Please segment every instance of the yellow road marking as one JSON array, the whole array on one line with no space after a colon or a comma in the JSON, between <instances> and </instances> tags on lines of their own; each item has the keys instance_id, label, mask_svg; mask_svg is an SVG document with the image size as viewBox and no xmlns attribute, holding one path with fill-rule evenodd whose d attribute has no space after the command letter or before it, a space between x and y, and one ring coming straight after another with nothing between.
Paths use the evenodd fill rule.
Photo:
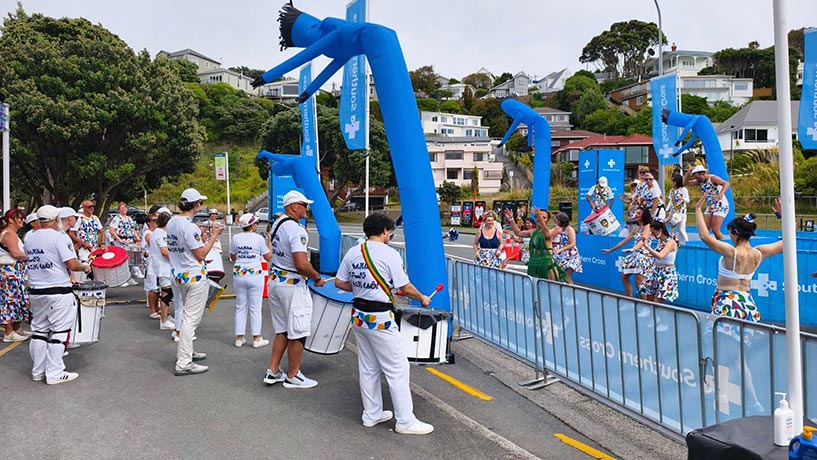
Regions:
<instances>
[{"instance_id":1,"label":"yellow road marking","mask_svg":"<svg viewBox=\"0 0 817 460\"><path fill-rule=\"evenodd\" d=\"M578 441L566 436L562 434L557 433L553 435L564 443L589 455L593 458L599 460L615 460L606 454Z\"/></svg>"},{"instance_id":2,"label":"yellow road marking","mask_svg":"<svg viewBox=\"0 0 817 460\"><path fill-rule=\"evenodd\" d=\"M13 349L20 345L24 343L25 342L15 342L0 351L0 357L1 357Z\"/></svg>"},{"instance_id":3,"label":"yellow road marking","mask_svg":"<svg viewBox=\"0 0 817 460\"><path fill-rule=\"evenodd\" d=\"M426 370L431 373L470 395L482 400L487 401L493 400L493 397L478 390L448 375L443 373L432 367L426 367Z\"/></svg>"}]
</instances>

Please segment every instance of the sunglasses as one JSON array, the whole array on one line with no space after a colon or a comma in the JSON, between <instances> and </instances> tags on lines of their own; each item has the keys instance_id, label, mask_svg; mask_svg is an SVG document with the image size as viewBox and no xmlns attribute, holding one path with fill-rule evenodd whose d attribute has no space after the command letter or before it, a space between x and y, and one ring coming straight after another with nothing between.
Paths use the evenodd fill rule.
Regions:
<instances>
[{"instance_id":1,"label":"sunglasses","mask_svg":"<svg viewBox=\"0 0 817 460\"><path fill-rule=\"evenodd\" d=\"M85 205L81 207L85 208L89 208L92 209L96 207L93 205Z\"/></svg>"}]
</instances>

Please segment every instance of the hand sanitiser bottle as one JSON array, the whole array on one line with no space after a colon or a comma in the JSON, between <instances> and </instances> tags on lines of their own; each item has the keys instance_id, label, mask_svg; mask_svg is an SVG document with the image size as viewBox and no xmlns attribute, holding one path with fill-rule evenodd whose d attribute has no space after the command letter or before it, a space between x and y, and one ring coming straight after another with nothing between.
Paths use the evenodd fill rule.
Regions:
<instances>
[{"instance_id":1,"label":"hand sanitiser bottle","mask_svg":"<svg viewBox=\"0 0 817 460\"><path fill-rule=\"evenodd\" d=\"M786 400L786 393L775 392L776 395L781 395L781 399L779 403L779 407L774 411L774 443L779 446L788 446L790 441L794 437L793 426L793 411L789 408L789 404Z\"/></svg>"}]
</instances>

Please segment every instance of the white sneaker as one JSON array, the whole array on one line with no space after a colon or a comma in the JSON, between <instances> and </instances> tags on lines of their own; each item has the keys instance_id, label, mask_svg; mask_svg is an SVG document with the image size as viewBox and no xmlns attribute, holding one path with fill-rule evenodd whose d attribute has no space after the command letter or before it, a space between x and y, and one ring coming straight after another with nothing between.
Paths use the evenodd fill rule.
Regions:
<instances>
[{"instance_id":1,"label":"white sneaker","mask_svg":"<svg viewBox=\"0 0 817 460\"><path fill-rule=\"evenodd\" d=\"M297 374L293 378L286 377L284 381L283 386L286 388L305 389L312 388L318 385L318 382L303 375L303 373L299 370Z\"/></svg>"},{"instance_id":2,"label":"white sneaker","mask_svg":"<svg viewBox=\"0 0 817 460\"><path fill-rule=\"evenodd\" d=\"M168 320L164 322L160 322L160 327L159 325L160 330L175 330L176 325L174 325L176 324L169 319Z\"/></svg>"},{"instance_id":3,"label":"white sneaker","mask_svg":"<svg viewBox=\"0 0 817 460\"><path fill-rule=\"evenodd\" d=\"M246 342L247 341L243 338L241 339L236 339L234 343L235 347L242 347Z\"/></svg>"},{"instance_id":4,"label":"white sneaker","mask_svg":"<svg viewBox=\"0 0 817 460\"><path fill-rule=\"evenodd\" d=\"M81 345L77 343L70 343L65 347L68 349L74 349L80 347Z\"/></svg>"},{"instance_id":5,"label":"white sneaker","mask_svg":"<svg viewBox=\"0 0 817 460\"><path fill-rule=\"evenodd\" d=\"M280 382L282 382L286 379L287 375L282 369L279 369L278 373L274 373L270 370L268 368L263 379L263 383L270 385Z\"/></svg>"},{"instance_id":6,"label":"white sneaker","mask_svg":"<svg viewBox=\"0 0 817 460\"><path fill-rule=\"evenodd\" d=\"M32 374L32 381L41 381L45 379L45 374L43 373L41 374Z\"/></svg>"},{"instance_id":7,"label":"white sneaker","mask_svg":"<svg viewBox=\"0 0 817 460\"><path fill-rule=\"evenodd\" d=\"M24 335L18 334L16 331L12 331L12 333L8 335L4 334L3 341L8 343L13 342L21 342L26 340L30 337Z\"/></svg>"},{"instance_id":8,"label":"white sneaker","mask_svg":"<svg viewBox=\"0 0 817 460\"><path fill-rule=\"evenodd\" d=\"M393 417L393 412L388 410L384 410L382 411L382 415L380 418L373 422L364 422L363 425L365 427L373 427L377 425L378 424L391 420Z\"/></svg>"},{"instance_id":9,"label":"white sneaker","mask_svg":"<svg viewBox=\"0 0 817 460\"><path fill-rule=\"evenodd\" d=\"M191 362L190 364L183 368L176 366L175 369L175 375L180 376L185 375L189 375L200 374L208 371L208 366L196 364Z\"/></svg>"},{"instance_id":10,"label":"white sneaker","mask_svg":"<svg viewBox=\"0 0 817 460\"><path fill-rule=\"evenodd\" d=\"M252 346L254 348L260 348L265 346L269 344L269 340L262 338L256 341L253 341Z\"/></svg>"},{"instance_id":11,"label":"white sneaker","mask_svg":"<svg viewBox=\"0 0 817 460\"><path fill-rule=\"evenodd\" d=\"M59 384L74 380L74 379L78 378L79 374L72 372L65 372L60 378L52 380L46 378L46 383L49 385Z\"/></svg>"},{"instance_id":12,"label":"white sneaker","mask_svg":"<svg viewBox=\"0 0 817 460\"><path fill-rule=\"evenodd\" d=\"M431 433L434 431L434 427L432 425L419 421L408 427L403 428L399 427L400 426L395 427L395 432L402 434L417 435L423 435Z\"/></svg>"}]
</instances>

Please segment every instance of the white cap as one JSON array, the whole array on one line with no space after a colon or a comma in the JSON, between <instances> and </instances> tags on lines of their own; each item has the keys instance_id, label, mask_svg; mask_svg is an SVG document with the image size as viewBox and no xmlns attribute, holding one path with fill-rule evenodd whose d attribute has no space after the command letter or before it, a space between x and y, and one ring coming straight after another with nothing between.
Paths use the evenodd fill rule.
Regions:
<instances>
[{"instance_id":1,"label":"white cap","mask_svg":"<svg viewBox=\"0 0 817 460\"><path fill-rule=\"evenodd\" d=\"M210 208L208 214L219 214L219 211L217 209L213 208Z\"/></svg>"},{"instance_id":2,"label":"white cap","mask_svg":"<svg viewBox=\"0 0 817 460\"><path fill-rule=\"evenodd\" d=\"M696 165L692 170L690 174L691 175L702 172L706 172L706 168L700 165Z\"/></svg>"},{"instance_id":3,"label":"white cap","mask_svg":"<svg viewBox=\"0 0 817 460\"><path fill-rule=\"evenodd\" d=\"M159 213L163 213L172 216L172 212L167 208L165 207L161 207L155 212Z\"/></svg>"},{"instance_id":4,"label":"white cap","mask_svg":"<svg viewBox=\"0 0 817 460\"><path fill-rule=\"evenodd\" d=\"M37 214L36 212L32 212L26 216L25 221L26 224L29 224L37 220L38 220Z\"/></svg>"},{"instance_id":5,"label":"white cap","mask_svg":"<svg viewBox=\"0 0 817 460\"><path fill-rule=\"evenodd\" d=\"M59 211L59 215L60 219L66 219L70 217L79 217L80 215L73 208L69 207L62 207Z\"/></svg>"},{"instance_id":6,"label":"white cap","mask_svg":"<svg viewBox=\"0 0 817 460\"><path fill-rule=\"evenodd\" d=\"M291 191L286 193L283 197L283 206L286 207L292 204L297 203L303 203L310 204L315 201L307 199L305 195L300 192L296 190Z\"/></svg>"},{"instance_id":7,"label":"white cap","mask_svg":"<svg viewBox=\"0 0 817 460\"><path fill-rule=\"evenodd\" d=\"M51 205L45 205L40 207L37 211L37 216L38 220L45 222L52 221L58 217L60 213L60 209L55 207Z\"/></svg>"},{"instance_id":8,"label":"white cap","mask_svg":"<svg viewBox=\"0 0 817 460\"><path fill-rule=\"evenodd\" d=\"M598 179L598 184L604 187L608 186L608 181L606 177L604 176L600 176Z\"/></svg>"},{"instance_id":9,"label":"white cap","mask_svg":"<svg viewBox=\"0 0 817 460\"><path fill-rule=\"evenodd\" d=\"M184 190L180 198L188 202L203 201L207 199L207 196L201 195L196 189L192 188L187 188L189 189Z\"/></svg>"},{"instance_id":10,"label":"white cap","mask_svg":"<svg viewBox=\"0 0 817 460\"><path fill-rule=\"evenodd\" d=\"M239 219L239 223L242 228L246 228L258 222L260 220L252 213L244 213Z\"/></svg>"},{"instance_id":11,"label":"white cap","mask_svg":"<svg viewBox=\"0 0 817 460\"><path fill-rule=\"evenodd\" d=\"M633 179L631 182L631 184L635 184L637 185L641 183L641 181L637 179Z\"/></svg>"}]
</instances>

